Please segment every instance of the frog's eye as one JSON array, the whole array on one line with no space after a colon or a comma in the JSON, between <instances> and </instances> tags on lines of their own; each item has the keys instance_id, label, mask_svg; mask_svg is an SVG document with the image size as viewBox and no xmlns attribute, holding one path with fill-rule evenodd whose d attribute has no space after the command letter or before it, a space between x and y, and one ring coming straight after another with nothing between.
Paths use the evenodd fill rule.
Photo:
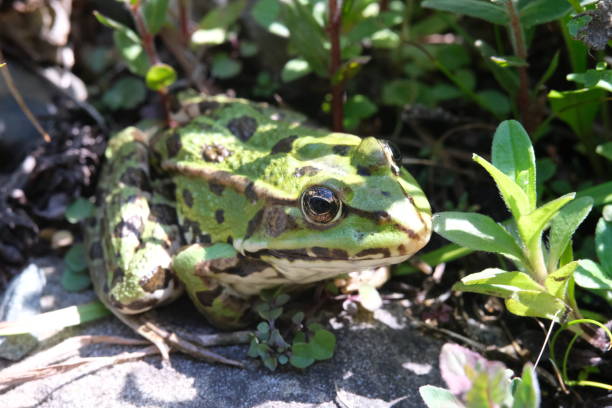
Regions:
<instances>
[{"instance_id":1,"label":"frog's eye","mask_svg":"<svg viewBox=\"0 0 612 408\"><path fill-rule=\"evenodd\" d=\"M391 157L393 160L398 166L402 164L401 162L402 160L402 155L400 150L395 143L392 142L388 140L384 139L383 142L385 144L385 148L389 152Z\"/></svg>"},{"instance_id":2,"label":"frog's eye","mask_svg":"<svg viewBox=\"0 0 612 408\"><path fill-rule=\"evenodd\" d=\"M342 213L342 202L333 191L328 188L321 186L312 186L304 191L300 199L302 212L308 221L317 225L328 225L338 220Z\"/></svg>"}]
</instances>

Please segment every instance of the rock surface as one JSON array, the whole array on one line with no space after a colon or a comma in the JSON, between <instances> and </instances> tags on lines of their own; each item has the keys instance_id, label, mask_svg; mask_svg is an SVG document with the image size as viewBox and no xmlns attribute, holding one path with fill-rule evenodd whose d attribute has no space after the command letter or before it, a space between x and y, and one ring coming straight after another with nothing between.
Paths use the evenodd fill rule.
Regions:
<instances>
[{"instance_id":1,"label":"rock surface","mask_svg":"<svg viewBox=\"0 0 612 408\"><path fill-rule=\"evenodd\" d=\"M441 342L411 328L398 305L386 304L384 308L376 312L372 321L366 323L332 319L337 345L334 357L330 360L318 363L302 372L295 370L278 370L273 373L262 367L239 369L205 363L174 353L171 358L172 367L162 364L159 355L98 370L80 369L16 386L0 388L0 407L24 407L211 407L217 408L266 407L425 407L417 389L424 384L442 385L437 365ZM53 309L85 302L94 296L91 292L67 295L61 288L56 262L52 262L53 266L47 269L47 285L43 298L43 309ZM65 338L80 334L114 335L135 338L132 332L112 316L77 328L66 329L53 337L52 345ZM201 322L186 301L166 308L159 313L163 320L170 319L186 329L214 331ZM128 347L98 344L85 347L80 356L106 356L136 349ZM242 361L248 360L246 346L215 348L218 353ZM1 362L1 367L8 367L8 362Z\"/></svg>"}]
</instances>

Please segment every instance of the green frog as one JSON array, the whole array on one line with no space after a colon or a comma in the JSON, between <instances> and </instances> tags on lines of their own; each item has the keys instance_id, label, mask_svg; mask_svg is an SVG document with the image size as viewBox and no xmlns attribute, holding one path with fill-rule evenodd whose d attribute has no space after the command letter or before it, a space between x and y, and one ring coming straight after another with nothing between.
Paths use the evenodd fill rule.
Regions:
<instances>
[{"instance_id":1,"label":"green frog","mask_svg":"<svg viewBox=\"0 0 612 408\"><path fill-rule=\"evenodd\" d=\"M383 140L332 132L307 125L303 117L293 112L226 96L207 97L190 95L182 97L181 108L174 116L178 127L147 133L133 127L121 131L109 141L96 199L99 212L87 225L87 247L91 273L97 293L107 305L120 315L138 314L171 301L185 291L196 307L212 325L227 329L240 328L248 322L252 303L263 289L282 287L289 292L350 272L399 263L407 259L429 241L431 229L431 211L426 197L412 176L401 166L396 150Z\"/></svg>"}]
</instances>

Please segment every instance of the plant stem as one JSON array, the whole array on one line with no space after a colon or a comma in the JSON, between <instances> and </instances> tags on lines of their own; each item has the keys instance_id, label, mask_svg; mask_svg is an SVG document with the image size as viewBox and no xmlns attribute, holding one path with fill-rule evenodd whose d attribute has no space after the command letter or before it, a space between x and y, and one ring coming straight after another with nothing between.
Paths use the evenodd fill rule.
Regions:
<instances>
[{"instance_id":1,"label":"plant stem","mask_svg":"<svg viewBox=\"0 0 612 408\"><path fill-rule=\"evenodd\" d=\"M340 35L341 23L341 8L337 0L328 0L329 18L327 30L329 34L331 46L331 54L329 71L330 77L331 91L332 99L331 103L332 123L332 130L338 132L343 131L343 107L344 85L344 80L336 77L341 65Z\"/></svg>"},{"instance_id":2,"label":"plant stem","mask_svg":"<svg viewBox=\"0 0 612 408\"><path fill-rule=\"evenodd\" d=\"M184 46L188 47L190 42L191 32L189 25L190 17L189 19L190 11L190 4L189 0L181 0L178 2L179 14L179 27L181 36L181 40Z\"/></svg>"},{"instance_id":3,"label":"plant stem","mask_svg":"<svg viewBox=\"0 0 612 408\"><path fill-rule=\"evenodd\" d=\"M521 113L521 118L526 130L530 133L537 128L536 118L531 113L531 98L529 94L529 79L526 65L518 67L519 79L519 89L517 93L517 99L516 103ZM511 34L513 47L515 55L523 61L527 61L527 50L522 25L513 1L506 0L507 11L510 22L509 27Z\"/></svg>"}]
</instances>

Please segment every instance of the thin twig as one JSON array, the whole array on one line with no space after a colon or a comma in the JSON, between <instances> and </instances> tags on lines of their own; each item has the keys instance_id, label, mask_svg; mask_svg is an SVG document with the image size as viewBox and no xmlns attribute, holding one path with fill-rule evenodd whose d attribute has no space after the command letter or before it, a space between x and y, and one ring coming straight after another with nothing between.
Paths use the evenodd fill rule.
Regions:
<instances>
[{"instance_id":1,"label":"thin twig","mask_svg":"<svg viewBox=\"0 0 612 408\"><path fill-rule=\"evenodd\" d=\"M15 85L14 81L6 63L2 63L0 66L0 72L11 94L22 111L38 132L48 144L51 140L49 134L44 130L40 123L26 104L21 94ZM4 57L0 49L0 59L4 61Z\"/></svg>"}]
</instances>

